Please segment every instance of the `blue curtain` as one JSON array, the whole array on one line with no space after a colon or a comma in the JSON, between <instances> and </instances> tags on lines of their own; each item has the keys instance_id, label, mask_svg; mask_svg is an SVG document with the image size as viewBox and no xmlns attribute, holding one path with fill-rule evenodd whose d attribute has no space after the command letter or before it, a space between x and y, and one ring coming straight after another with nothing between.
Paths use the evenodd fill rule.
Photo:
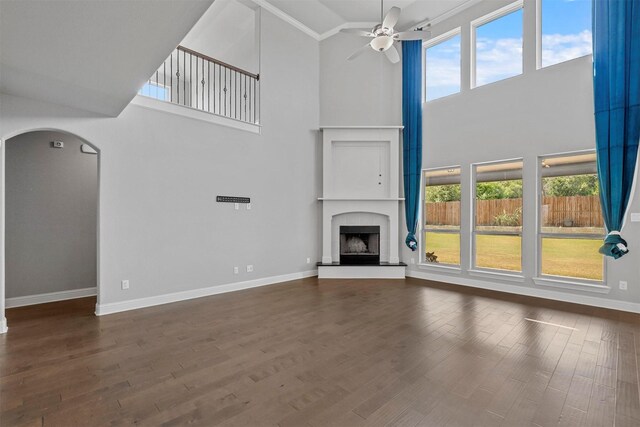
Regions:
<instances>
[{"instance_id":1,"label":"blue curtain","mask_svg":"<svg viewBox=\"0 0 640 427\"><path fill-rule=\"evenodd\" d=\"M631 193L636 165L640 135L640 0L593 0L593 38L595 115L598 170L602 209L608 233L600 252L605 255L619 258L628 252L627 243L620 234Z\"/></svg>"},{"instance_id":2,"label":"blue curtain","mask_svg":"<svg viewBox=\"0 0 640 427\"><path fill-rule=\"evenodd\" d=\"M422 162L422 40L402 41L402 92L403 98L402 102L403 124L403 159L405 210L406 221L408 232L405 242L410 249L414 251L419 247L415 236L418 223L418 219Z\"/></svg>"}]
</instances>

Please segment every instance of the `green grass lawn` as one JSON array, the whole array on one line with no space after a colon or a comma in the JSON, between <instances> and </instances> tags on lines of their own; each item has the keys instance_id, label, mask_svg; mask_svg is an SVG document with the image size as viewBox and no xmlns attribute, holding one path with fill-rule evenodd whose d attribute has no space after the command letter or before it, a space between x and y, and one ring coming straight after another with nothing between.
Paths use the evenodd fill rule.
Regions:
<instances>
[{"instance_id":1,"label":"green grass lawn","mask_svg":"<svg viewBox=\"0 0 640 427\"><path fill-rule=\"evenodd\" d=\"M562 239L544 238L542 248L542 274L571 277L595 280L602 280L603 266L603 256L597 252L602 243L601 240L581 239ZM476 265L480 267L516 271L521 271L521 238L517 236L502 236L478 235L476 245L477 254ZM428 232L426 238L426 252L435 252L439 263L459 265L460 261L460 243L458 234Z\"/></svg>"}]
</instances>

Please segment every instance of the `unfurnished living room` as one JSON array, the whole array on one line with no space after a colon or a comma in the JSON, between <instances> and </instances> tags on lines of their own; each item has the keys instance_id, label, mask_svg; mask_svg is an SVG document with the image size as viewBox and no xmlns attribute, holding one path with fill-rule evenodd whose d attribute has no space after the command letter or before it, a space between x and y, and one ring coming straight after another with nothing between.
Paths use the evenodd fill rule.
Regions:
<instances>
[{"instance_id":1,"label":"unfurnished living room","mask_svg":"<svg viewBox=\"0 0 640 427\"><path fill-rule=\"evenodd\" d=\"M283 427L466 426L640 426L640 199L638 146L640 141L640 0L0 0L0 426L278 426Z\"/></svg>"}]
</instances>

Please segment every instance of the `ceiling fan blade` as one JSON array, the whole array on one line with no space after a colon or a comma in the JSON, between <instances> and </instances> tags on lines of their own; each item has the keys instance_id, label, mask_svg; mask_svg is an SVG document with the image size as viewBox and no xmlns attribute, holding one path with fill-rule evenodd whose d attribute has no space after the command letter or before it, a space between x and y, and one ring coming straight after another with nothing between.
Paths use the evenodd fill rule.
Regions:
<instances>
[{"instance_id":1,"label":"ceiling fan blade","mask_svg":"<svg viewBox=\"0 0 640 427\"><path fill-rule=\"evenodd\" d=\"M389 61L394 64L399 62L400 60L399 54L395 46L392 45L390 48L385 51L385 54Z\"/></svg>"},{"instance_id":2,"label":"ceiling fan blade","mask_svg":"<svg viewBox=\"0 0 640 427\"><path fill-rule=\"evenodd\" d=\"M431 38L431 31L408 31L406 32L395 33L393 36L394 39L399 40L426 40Z\"/></svg>"},{"instance_id":3,"label":"ceiling fan blade","mask_svg":"<svg viewBox=\"0 0 640 427\"><path fill-rule=\"evenodd\" d=\"M357 50L346 59L348 60L352 60L356 58L362 54L369 49L371 49L370 44L370 42L359 49Z\"/></svg>"},{"instance_id":4,"label":"ceiling fan blade","mask_svg":"<svg viewBox=\"0 0 640 427\"><path fill-rule=\"evenodd\" d=\"M339 31L342 33L352 34L365 37L374 37L374 33L373 35L370 30L361 29L349 28L344 28Z\"/></svg>"},{"instance_id":5,"label":"ceiling fan blade","mask_svg":"<svg viewBox=\"0 0 640 427\"><path fill-rule=\"evenodd\" d=\"M389 10L384 18L382 25L382 27L389 28L389 29L393 28L396 24L399 18L401 12L400 8L394 6Z\"/></svg>"}]
</instances>

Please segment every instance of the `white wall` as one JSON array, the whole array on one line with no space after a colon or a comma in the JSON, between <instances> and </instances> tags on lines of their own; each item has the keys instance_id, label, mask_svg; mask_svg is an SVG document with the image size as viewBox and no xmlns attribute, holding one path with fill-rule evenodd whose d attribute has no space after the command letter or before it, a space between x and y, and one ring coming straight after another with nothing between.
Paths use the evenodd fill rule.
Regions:
<instances>
[{"instance_id":1,"label":"white wall","mask_svg":"<svg viewBox=\"0 0 640 427\"><path fill-rule=\"evenodd\" d=\"M536 287L531 279L536 275L535 259L536 247L535 191L537 156L547 154L595 148L591 57L585 57L540 70L535 70L534 27L528 24L525 28L524 60L526 73L517 77L474 89L469 89L469 72L463 72L463 89L461 93L427 103L424 108L423 168L462 165L463 194L461 255L463 267L470 265L471 206L470 201L470 165L477 162L523 157L525 162L525 178L523 270L525 283L515 283L493 279L485 279L501 288L520 292L541 294L553 288ZM370 57L361 63L348 63L344 60L357 45L346 35L338 35L321 42L321 123L329 124L371 125L380 124L399 124L401 117L401 66L376 68L367 73L367 61L376 61ZM617 261L607 260L607 283L613 288L609 294L595 294L555 289L559 298L585 302L584 296L623 302L640 303L640 224L628 222L623 232L630 244L630 254ZM462 27L463 70L469 70L469 22L510 2L506 1L491 1L481 3L434 27L432 35L437 36L458 26ZM402 224L402 259L409 264L409 274L429 275L453 282L473 283L479 279L464 272L460 274L448 274L439 270L420 269L410 262L419 260L419 254L410 252L403 243L406 227ZM617 290L620 279L629 282L629 291ZM636 187L634 211L639 211L640 189ZM394 106L390 115L382 114L380 105ZM526 13L532 13L534 1L526 1ZM387 86L380 91L381 83Z\"/></svg>"},{"instance_id":2,"label":"white wall","mask_svg":"<svg viewBox=\"0 0 640 427\"><path fill-rule=\"evenodd\" d=\"M6 206L6 258L5 263L6 297L10 298L96 287L98 168L97 155L81 152L83 141L71 135L57 132L41 131L16 136L7 141L5 150ZM52 148L51 141L63 141L64 149Z\"/></svg>"},{"instance_id":3,"label":"white wall","mask_svg":"<svg viewBox=\"0 0 640 427\"><path fill-rule=\"evenodd\" d=\"M366 43L368 39L339 33L320 42L320 97L321 124L325 126L356 125L399 125L402 119L401 104L401 65L389 63L385 56L372 50L351 61L345 59Z\"/></svg>"},{"instance_id":4,"label":"white wall","mask_svg":"<svg viewBox=\"0 0 640 427\"><path fill-rule=\"evenodd\" d=\"M319 185L317 155L319 58L318 43L267 12L262 13L262 134L258 135L205 122L129 105L118 118L106 118L75 110L5 95L0 98L0 134L5 137L34 128L56 128L75 133L101 149L100 198L99 303L105 304L309 270L315 267L306 263L306 257L318 259L318 211L316 199ZM232 204L215 203L215 195L239 195L252 197L252 210L235 211ZM121 279L129 279L132 287L125 292L119 288ZM246 273L246 264L254 264L254 273ZM240 275L233 275L233 266L240 266Z\"/></svg>"}]
</instances>

